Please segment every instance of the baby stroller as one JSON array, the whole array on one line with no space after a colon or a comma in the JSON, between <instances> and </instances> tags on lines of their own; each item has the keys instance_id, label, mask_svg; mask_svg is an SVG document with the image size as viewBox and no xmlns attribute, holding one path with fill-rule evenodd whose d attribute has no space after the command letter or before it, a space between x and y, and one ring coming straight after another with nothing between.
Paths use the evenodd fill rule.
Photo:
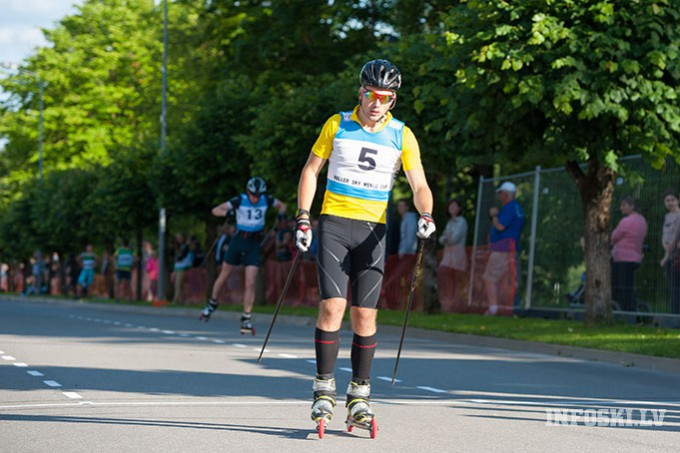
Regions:
<instances>
[{"instance_id":1,"label":"baby stroller","mask_svg":"<svg viewBox=\"0 0 680 453\"><path fill-rule=\"evenodd\" d=\"M586 275L584 271L581 275L581 279L580 284L576 289L566 294L565 296L570 305L569 304L570 308L582 308L585 302L584 298L585 288L585 283Z\"/></svg>"}]
</instances>

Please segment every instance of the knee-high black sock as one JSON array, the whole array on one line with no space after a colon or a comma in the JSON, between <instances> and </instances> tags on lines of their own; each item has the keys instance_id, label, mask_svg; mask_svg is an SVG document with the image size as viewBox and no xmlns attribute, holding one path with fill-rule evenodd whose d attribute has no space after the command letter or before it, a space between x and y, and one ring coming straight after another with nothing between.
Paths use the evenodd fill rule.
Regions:
<instances>
[{"instance_id":1,"label":"knee-high black sock","mask_svg":"<svg viewBox=\"0 0 680 453\"><path fill-rule=\"evenodd\" d=\"M353 381L359 384L367 384L370 379L370 374L371 366L377 344L376 339L376 334L369 336L361 336L354 334L351 352L351 358L353 374Z\"/></svg>"},{"instance_id":2,"label":"knee-high black sock","mask_svg":"<svg viewBox=\"0 0 680 453\"><path fill-rule=\"evenodd\" d=\"M317 376L322 379L328 379L333 377L335 364L337 359L339 348L339 331L332 332L326 331L316 328L314 337L316 356Z\"/></svg>"}]
</instances>

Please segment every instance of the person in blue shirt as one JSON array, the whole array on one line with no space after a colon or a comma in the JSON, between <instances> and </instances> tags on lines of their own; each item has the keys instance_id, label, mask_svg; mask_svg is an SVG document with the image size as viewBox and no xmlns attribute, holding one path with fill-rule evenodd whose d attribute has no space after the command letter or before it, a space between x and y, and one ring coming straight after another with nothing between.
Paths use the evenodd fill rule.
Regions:
<instances>
[{"instance_id":1,"label":"person in blue shirt","mask_svg":"<svg viewBox=\"0 0 680 453\"><path fill-rule=\"evenodd\" d=\"M498 207L491 207L489 212L492 224L490 234L490 253L488 262L483 275L484 284L489 306L487 314L497 315L499 302L498 291L499 282L511 271L512 293L516 293L519 283L519 262L518 253L520 249L520 236L525 223L525 215L522 208L515 198L517 188L514 183L506 180L497 190L498 196L502 206L499 211Z\"/></svg>"},{"instance_id":2,"label":"person in blue shirt","mask_svg":"<svg viewBox=\"0 0 680 453\"><path fill-rule=\"evenodd\" d=\"M264 180L259 177L253 177L247 182L246 189L247 193L243 193L213 208L212 213L216 216L225 216L231 211L235 211L236 223L236 234L231 238L226 252L222 257L222 263L220 273L213 286L211 297L198 319L208 321L212 313L218 306L218 298L221 287L227 280L232 271L236 266L243 265L245 270L244 310L241 320L241 333L249 332L254 334L251 318L251 313L255 298L255 284L259 270L260 244L264 236L263 231L265 227L265 215L268 208L277 208L280 220L285 214L286 205L281 201L266 194L267 186Z\"/></svg>"},{"instance_id":3,"label":"person in blue shirt","mask_svg":"<svg viewBox=\"0 0 680 453\"><path fill-rule=\"evenodd\" d=\"M418 244L417 231L418 214L410 210L410 202L406 199L400 199L397 203L397 211L401 217L400 228L400 237L398 251L399 256L407 255L416 253Z\"/></svg>"}]
</instances>

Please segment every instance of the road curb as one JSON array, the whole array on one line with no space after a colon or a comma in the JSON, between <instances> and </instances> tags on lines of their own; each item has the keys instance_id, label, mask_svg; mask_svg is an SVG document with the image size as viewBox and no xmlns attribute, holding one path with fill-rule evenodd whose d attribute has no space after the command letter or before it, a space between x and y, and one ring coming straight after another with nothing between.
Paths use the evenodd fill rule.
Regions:
<instances>
[{"instance_id":1,"label":"road curb","mask_svg":"<svg viewBox=\"0 0 680 453\"><path fill-rule=\"evenodd\" d=\"M677 359L563 345L467 334L453 333L408 327L406 337L428 339L463 345L478 346L550 355L614 364L626 367L636 367L650 370L680 374L680 359ZM67 306L83 306L110 312L143 313L164 316L198 317L201 307L183 308L172 308L89 302L80 300L58 299L4 295L0 295L0 300L24 301ZM277 323L295 326L313 326L315 322L314 318L280 314L277 318ZM242 313L234 311L215 311L211 317L215 318L239 320ZM379 331L397 336L401 334L401 327L384 325L379 325ZM256 313L257 320L270 325L273 314ZM344 330L350 330L349 322L342 325Z\"/></svg>"}]
</instances>

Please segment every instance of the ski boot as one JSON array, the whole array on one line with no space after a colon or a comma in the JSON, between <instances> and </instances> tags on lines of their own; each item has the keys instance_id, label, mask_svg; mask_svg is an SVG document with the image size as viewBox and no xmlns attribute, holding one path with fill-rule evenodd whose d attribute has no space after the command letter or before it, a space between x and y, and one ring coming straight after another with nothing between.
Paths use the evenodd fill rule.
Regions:
<instances>
[{"instance_id":1,"label":"ski boot","mask_svg":"<svg viewBox=\"0 0 680 453\"><path fill-rule=\"evenodd\" d=\"M255 329L252 323L251 316L251 314L247 313L249 314L244 313L241 318L241 323L240 332L242 335L246 333L249 333L254 336L255 334Z\"/></svg>"},{"instance_id":2,"label":"ski boot","mask_svg":"<svg viewBox=\"0 0 680 453\"><path fill-rule=\"evenodd\" d=\"M352 432L354 427L369 430L371 438L375 438L377 434L378 428L375 418L370 405L370 384L360 384L352 380L349 385L347 391L347 400L346 405L348 412L346 423L348 432Z\"/></svg>"},{"instance_id":3,"label":"ski boot","mask_svg":"<svg viewBox=\"0 0 680 453\"><path fill-rule=\"evenodd\" d=\"M210 299L209 301L206 305L198 319L200 320L198 321L203 321L208 322L212 313L217 309L218 305L217 301Z\"/></svg>"},{"instance_id":4,"label":"ski boot","mask_svg":"<svg viewBox=\"0 0 680 453\"><path fill-rule=\"evenodd\" d=\"M313 383L314 397L314 401L312 405L311 418L316 424L317 432L320 440L324 437L326 426L333 416L333 411L336 405L336 388L334 378L326 379L321 379L315 378Z\"/></svg>"}]
</instances>

